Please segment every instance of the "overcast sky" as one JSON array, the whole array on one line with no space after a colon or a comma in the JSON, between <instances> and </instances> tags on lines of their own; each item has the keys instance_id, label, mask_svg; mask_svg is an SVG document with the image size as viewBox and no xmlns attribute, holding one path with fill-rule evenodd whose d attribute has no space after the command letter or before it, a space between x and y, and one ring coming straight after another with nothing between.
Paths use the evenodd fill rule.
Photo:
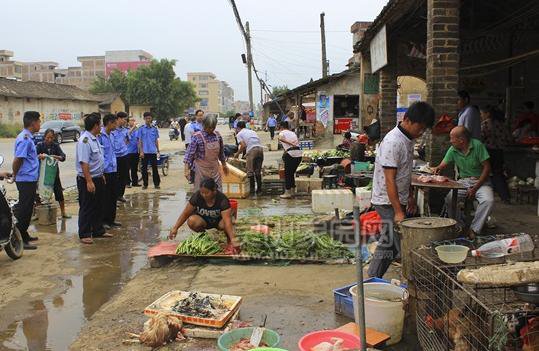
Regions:
<instances>
[{"instance_id":1,"label":"overcast sky","mask_svg":"<svg viewBox=\"0 0 539 351\"><path fill-rule=\"evenodd\" d=\"M186 78L186 71L211 71L234 88L237 100L247 100L247 86L246 71L240 56L244 51L244 44L228 0L48 0L19 0L5 2L2 6L0 33L0 49L14 50L16 61L56 61L63 67L78 65L75 57L83 55L103 55L105 50L126 49L144 49L158 58L172 58L177 60L176 72L182 80ZM294 87L321 76L319 17L320 12L326 12L327 48L331 74L342 71L352 53L352 37L349 27L356 21L373 20L385 4L385 0L236 0L243 22L249 21L252 33L254 63L259 71L266 72L269 85L286 85ZM259 101L260 93L257 83L254 92L255 101Z\"/></svg>"}]
</instances>

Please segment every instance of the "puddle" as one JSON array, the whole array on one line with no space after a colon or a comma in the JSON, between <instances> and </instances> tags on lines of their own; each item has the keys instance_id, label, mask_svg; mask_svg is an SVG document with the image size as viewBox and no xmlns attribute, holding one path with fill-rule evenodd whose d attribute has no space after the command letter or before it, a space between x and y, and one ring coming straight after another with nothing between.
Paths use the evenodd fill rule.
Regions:
<instances>
[{"instance_id":1,"label":"puddle","mask_svg":"<svg viewBox=\"0 0 539 351\"><path fill-rule=\"evenodd\" d=\"M31 311L29 316L12 322L6 329L0 332L0 350L67 350L87 320L105 303L114 295L147 263L146 253L149 246L168 234L168 229L173 225L184 206L186 195L183 190L176 193L140 193L130 196L127 203L120 205L118 212L118 219L123 225L122 229L113 231L117 235L110 240L110 245L79 246L65 252L66 262L79 273L73 275L58 277L56 282L60 287L59 292L41 300L33 301L29 307ZM52 226L39 228L48 232L65 233L76 237L77 225L77 217Z\"/></svg>"}]
</instances>

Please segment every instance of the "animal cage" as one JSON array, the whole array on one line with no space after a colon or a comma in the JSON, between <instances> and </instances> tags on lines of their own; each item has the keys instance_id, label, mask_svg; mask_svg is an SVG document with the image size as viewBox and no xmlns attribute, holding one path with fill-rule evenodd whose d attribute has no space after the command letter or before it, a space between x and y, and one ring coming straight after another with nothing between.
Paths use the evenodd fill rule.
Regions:
<instances>
[{"instance_id":1,"label":"animal cage","mask_svg":"<svg viewBox=\"0 0 539 351\"><path fill-rule=\"evenodd\" d=\"M412 251L412 275L411 279L412 293L415 297L417 333L422 349L430 351L462 351L483 350L487 351L539 350L539 305L521 300L512 287L498 286L484 286L460 283L457 279L458 272L465 268L478 268L489 265L504 263L508 261L537 261L539 257L539 235L532 236L536 249L532 252L517 254L502 258L492 259L469 257L461 264L446 264L439 260L434 247L442 244L459 244L475 248L473 243L467 240L457 240L433 243L432 247L423 247ZM511 235L479 238L484 242L515 236Z\"/></svg>"}]
</instances>

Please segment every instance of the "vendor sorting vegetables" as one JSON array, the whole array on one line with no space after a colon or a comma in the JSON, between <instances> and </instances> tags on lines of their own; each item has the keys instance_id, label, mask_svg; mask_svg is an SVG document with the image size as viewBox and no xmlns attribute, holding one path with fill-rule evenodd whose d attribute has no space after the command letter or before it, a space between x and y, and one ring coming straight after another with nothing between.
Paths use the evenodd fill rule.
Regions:
<instances>
[{"instance_id":1,"label":"vendor sorting vegetables","mask_svg":"<svg viewBox=\"0 0 539 351\"><path fill-rule=\"evenodd\" d=\"M216 228L225 232L228 244L225 250L225 254L237 254L240 250L236 240L232 219L232 210L228 198L221 192L217 189L217 185L214 179L210 178L206 178L201 181L200 189L193 194L174 226L170 231L169 235L169 239L174 239L177 235L178 230L186 221L189 228L196 232L202 232L208 229Z\"/></svg>"}]
</instances>

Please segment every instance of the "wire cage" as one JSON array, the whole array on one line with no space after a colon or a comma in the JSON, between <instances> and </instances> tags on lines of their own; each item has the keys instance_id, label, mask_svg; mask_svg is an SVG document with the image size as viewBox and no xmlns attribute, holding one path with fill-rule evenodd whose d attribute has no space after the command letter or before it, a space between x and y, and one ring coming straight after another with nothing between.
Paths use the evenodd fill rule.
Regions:
<instances>
[{"instance_id":1,"label":"wire cage","mask_svg":"<svg viewBox=\"0 0 539 351\"><path fill-rule=\"evenodd\" d=\"M416 318L418 338L423 349L431 351L460 351L483 350L505 351L520 350L539 350L539 305L523 301L515 294L514 287L473 285L460 283L457 279L457 273L463 268L478 268L488 265L504 263L508 261L535 261L539 259L539 235L532 235L535 245L534 251L495 259L469 257L461 264L447 264L440 261L434 249L437 245L452 244L466 245L473 249L488 241L511 237L518 234L480 237L476 242L461 239L433 243L432 247L422 247L412 251L412 278L410 283L414 288L416 300Z\"/></svg>"}]
</instances>

